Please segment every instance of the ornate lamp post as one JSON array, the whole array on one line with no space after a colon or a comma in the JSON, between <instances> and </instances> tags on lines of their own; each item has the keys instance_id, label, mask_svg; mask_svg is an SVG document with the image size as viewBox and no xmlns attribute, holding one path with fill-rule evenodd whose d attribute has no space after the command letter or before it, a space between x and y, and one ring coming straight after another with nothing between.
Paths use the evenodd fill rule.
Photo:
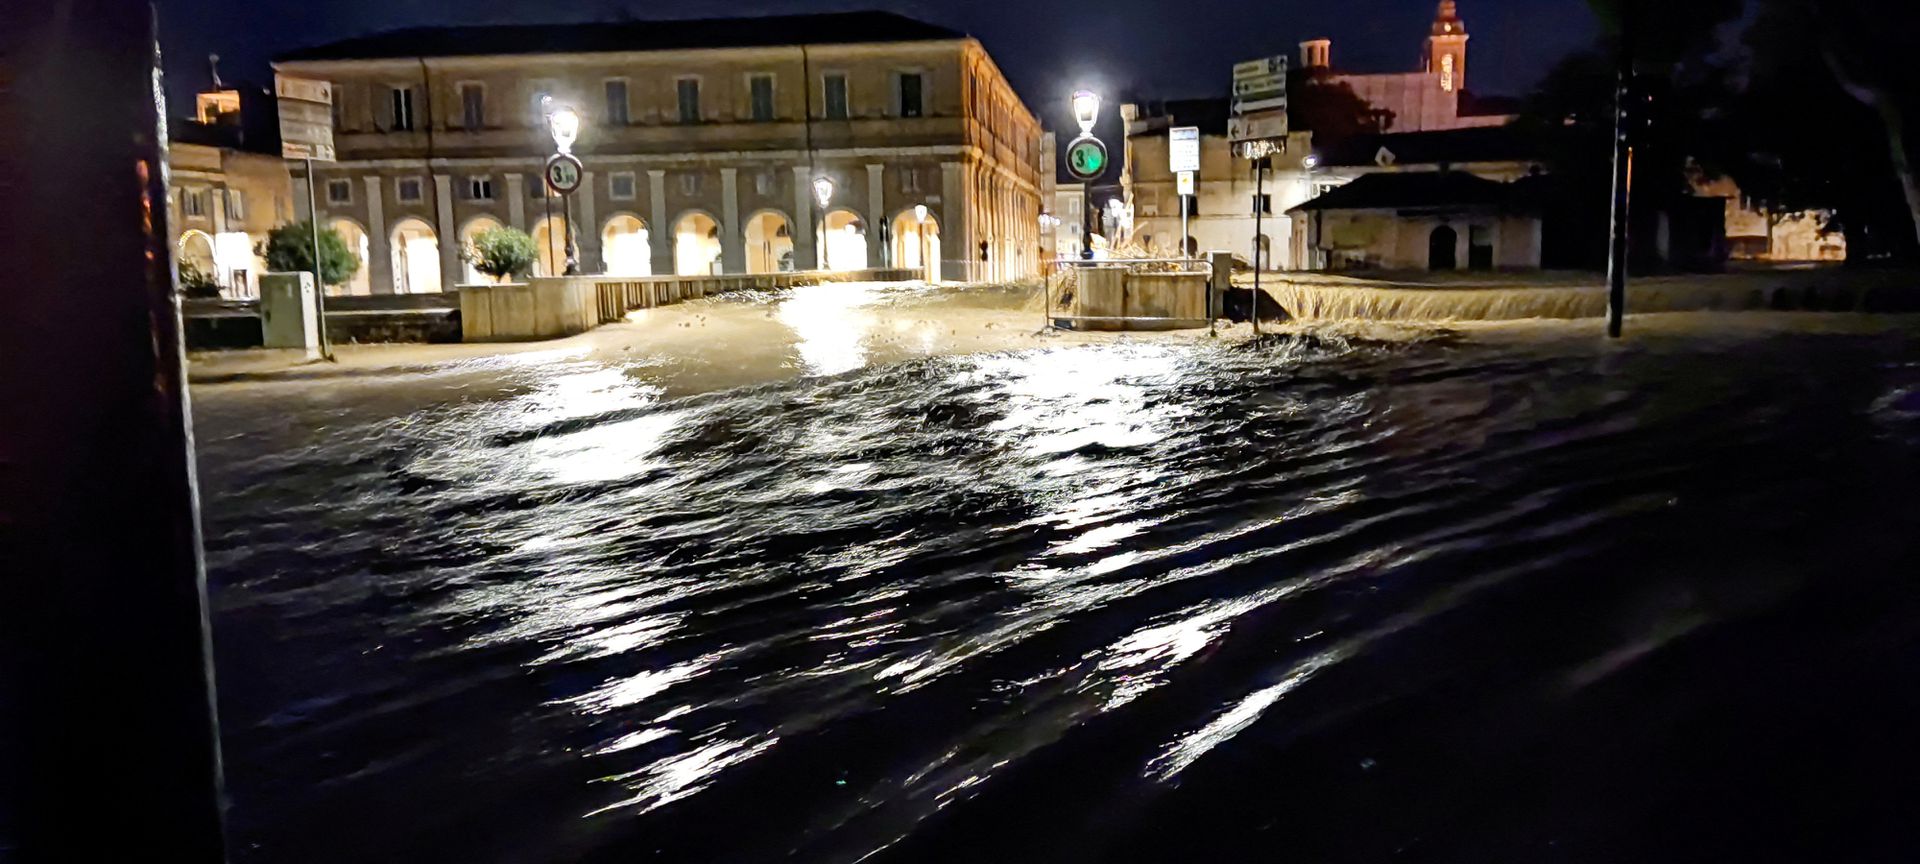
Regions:
<instances>
[{"instance_id":1,"label":"ornate lamp post","mask_svg":"<svg viewBox=\"0 0 1920 864\"><path fill-rule=\"evenodd\" d=\"M913 209L916 222L916 240L918 248L918 260L929 282L932 270L930 263L927 259L927 246L924 227L929 215L929 210L925 204L916 204Z\"/></svg>"},{"instance_id":2,"label":"ornate lamp post","mask_svg":"<svg viewBox=\"0 0 1920 864\"><path fill-rule=\"evenodd\" d=\"M1107 152L1105 146L1093 133L1099 114L1101 99L1095 92L1083 89L1074 92L1071 98L1072 109L1081 133L1067 148L1067 161L1069 173L1083 181L1082 258L1090 260L1093 256L1091 220L1095 218L1092 203L1092 184L1106 169Z\"/></svg>"},{"instance_id":3,"label":"ornate lamp post","mask_svg":"<svg viewBox=\"0 0 1920 864\"><path fill-rule=\"evenodd\" d=\"M825 175L819 175L812 182L813 191L821 212L816 237L822 268L831 270L830 254L828 248L829 244L826 227L827 210L835 190L835 185L832 179Z\"/></svg>"},{"instance_id":4,"label":"ornate lamp post","mask_svg":"<svg viewBox=\"0 0 1920 864\"><path fill-rule=\"evenodd\" d=\"M581 177L581 163L571 152L579 133L581 116L569 106L557 106L547 114L548 128L557 150L547 163L547 180L552 187L563 194L563 218L565 225L565 251L566 257L564 275L578 275L579 271L570 195L579 185Z\"/></svg>"}]
</instances>

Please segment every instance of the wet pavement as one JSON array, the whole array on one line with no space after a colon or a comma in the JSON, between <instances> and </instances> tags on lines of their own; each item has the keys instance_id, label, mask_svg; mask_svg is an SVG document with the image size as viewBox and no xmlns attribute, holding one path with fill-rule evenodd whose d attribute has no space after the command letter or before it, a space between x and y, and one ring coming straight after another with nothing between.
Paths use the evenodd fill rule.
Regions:
<instances>
[{"instance_id":1,"label":"wet pavement","mask_svg":"<svg viewBox=\"0 0 1920 864\"><path fill-rule=\"evenodd\" d=\"M1909 732L1920 719L1920 546L1920 346L1910 325L1832 316L1656 316L1631 322L1637 338L1607 345L1590 322L1401 330L1313 328L1262 338L1040 336L1021 295L872 287L677 306L552 347L418 356L320 376L238 376L194 389L237 861L608 861L1883 860L1911 855L1920 758Z\"/></svg>"}]
</instances>

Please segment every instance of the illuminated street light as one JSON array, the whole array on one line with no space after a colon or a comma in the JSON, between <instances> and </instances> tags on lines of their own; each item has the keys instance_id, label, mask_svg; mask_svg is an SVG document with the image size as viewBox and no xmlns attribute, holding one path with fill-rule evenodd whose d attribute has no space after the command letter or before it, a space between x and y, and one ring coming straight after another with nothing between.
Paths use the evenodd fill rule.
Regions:
<instances>
[{"instance_id":1,"label":"illuminated street light","mask_svg":"<svg viewBox=\"0 0 1920 864\"><path fill-rule=\"evenodd\" d=\"M812 185L815 197L819 204L823 209L827 207L831 200L835 189L835 185L831 178L823 175L814 179Z\"/></svg>"},{"instance_id":2,"label":"illuminated street light","mask_svg":"<svg viewBox=\"0 0 1920 864\"><path fill-rule=\"evenodd\" d=\"M1319 162L1317 155L1309 154L1303 158L1302 163L1303 167L1308 171L1312 171L1318 166Z\"/></svg>"},{"instance_id":3,"label":"illuminated street light","mask_svg":"<svg viewBox=\"0 0 1920 864\"><path fill-rule=\"evenodd\" d=\"M929 211L926 205L922 204L916 204L913 209L913 212L917 223L924 224L929 216Z\"/></svg>"},{"instance_id":4,"label":"illuminated street light","mask_svg":"<svg viewBox=\"0 0 1920 864\"><path fill-rule=\"evenodd\" d=\"M560 106L552 110L547 116L550 134L559 153L564 154L571 154L572 147L578 137L580 126L580 115L569 106Z\"/></svg>"},{"instance_id":5,"label":"illuminated street light","mask_svg":"<svg viewBox=\"0 0 1920 864\"><path fill-rule=\"evenodd\" d=\"M1072 105L1076 121L1084 135L1091 135L1098 116L1101 103L1100 97L1091 91L1082 89L1075 92L1072 97Z\"/></svg>"}]
</instances>

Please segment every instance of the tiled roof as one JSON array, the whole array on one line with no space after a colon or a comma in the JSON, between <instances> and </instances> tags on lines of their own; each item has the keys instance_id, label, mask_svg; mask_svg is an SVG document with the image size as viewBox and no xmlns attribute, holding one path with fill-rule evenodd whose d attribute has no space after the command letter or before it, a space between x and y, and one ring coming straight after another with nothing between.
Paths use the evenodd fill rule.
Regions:
<instances>
[{"instance_id":1,"label":"tiled roof","mask_svg":"<svg viewBox=\"0 0 1920 864\"><path fill-rule=\"evenodd\" d=\"M888 12L867 11L807 15L562 24L423 27L394 30L295 50L279 56L276 61L332 60L612 52L945 40L965 38L961 32Z\"/></svg>"}]
</instances>

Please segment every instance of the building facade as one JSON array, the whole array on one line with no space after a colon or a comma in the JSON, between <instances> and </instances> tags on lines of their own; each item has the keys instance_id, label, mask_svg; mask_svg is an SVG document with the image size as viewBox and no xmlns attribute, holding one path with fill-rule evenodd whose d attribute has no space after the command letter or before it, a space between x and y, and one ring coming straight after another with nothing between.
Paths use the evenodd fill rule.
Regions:
<instances>
[{"instance_id":1,"label":"building facade","mask_svg":"<svg viewBox=\"0 0 1920 864\"><path fill-rule=\"evenodd\" d=\"M1338 71L1332 64L1332 42L1323 38L1300 43L1301 68L1323 76L1318 80L1347 86L1383 117L1382 131L1401 132L1433 131L1503 125L1513 120L1515 106L1510 100L1478 98L1467 88L1467 46L1470 36L1453 0L1443 0L1421 50L1421 68L1411 72L1356 74Z\"/></svg>"},{"instance_id":2,"label":"building facade","mask_svg":"<svg viewBox=\"0 0 1920 864\"><path fill-rule=\"evenodd\" d=\"M185 283L191 288L216 288L221 296L238 299L258 296L258 278L267 268L258 253L271 229L293 219L290 171L276 152L278 140L254 140L241 125L241 91L221 89L200 94L194 120L170 123L168 226ZM268 104L247 105L253 111L266 112Z\"/></svg>"},{"instance_id":3,"label":"building facade","mask_svg":"<svg viewBox=\"0 0 1920 864\"><path fill-rule=\"evenodd\" d=\"M1151 106L1123 105L1126 139L1123 167L1123 194L1133 207L1133 244L1157 255L1179 255L1182 248L1182 202L1170 164L1168 129L1184 125L1201 129L1201 162L1186 224L1185 248L1192 255L1223 250L1251 263L1258 249L1262 270L1291 269L1298 266L1293 258L1292 224L1285 212L1315 195L1317 178L1306 166L1313 149L1311 133L1290 133L1280 151L1268 157L1264 183L1258 181L1254 162L1237 156L1227 135L1228 104L1226 99L1174 101Z\"/></svg>"},{"instance_id":4,"label":"building facade","mask_svg":"<svg viewBox=\"0 0 1920 864\"><path fill-rule=\"evenodd\" d=\"M363 253L366 265L351 291L376 293L435 291L482 278L463 262L458 250L480 230L509 225L532 233L541 251L536 273L557 273L564 265L569 202L550 194L541 171L553 149L545 118L553 105L571 106L584 120L574 151L585 167L570 206L581 272L621 275L751 273L796 269L922 268L936 278L1015 279L1037 273L1041 203L1041 129L979 42L954 31L880 12L728 20L440 28L399 31L293 52L274 63L277 73L333 83L337 161L320 165L314 179L321 218ZM832 182L824 208L815 196L819 178ZM304 175L296 168L296 199L304 201Z\"/></svg>"}]
</instances>

